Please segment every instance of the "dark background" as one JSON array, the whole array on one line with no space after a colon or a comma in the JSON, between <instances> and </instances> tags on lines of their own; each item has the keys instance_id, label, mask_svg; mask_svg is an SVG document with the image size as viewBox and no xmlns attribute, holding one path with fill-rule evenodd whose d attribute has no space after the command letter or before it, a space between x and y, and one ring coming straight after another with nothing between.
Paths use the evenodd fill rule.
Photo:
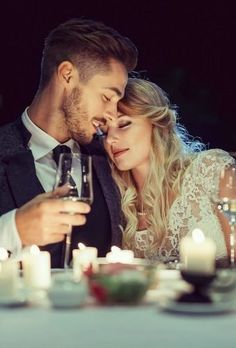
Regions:
<instances>
[{"instance_id":1,"label":"dark background","mask_svg":"<svg viewBox=\"0 0 236 348\"><path fill-rule=\"evenodd\" d=\"M229 151L236 151L235 108L235 60L233 56L235 41L235 13L230 2L189 1L147 0L138 3L132 0L120 1L72 1L68 0L61 3L53 1L25 1L8 1L0 10L0 65L1 69L0 88L0 125L17 118L31 101L36 91L39 79L41 54L44 39L49 31L61 22L74 17L84 17L102 21L106 24L111 26L130 38L139 47L139 63L137 69L146 71L145 75L158 84L168 93L172 103L179 106L180 122L184 124L192 135L199 137L211 148L219 147Z\"/></svg>"}]
</instances>

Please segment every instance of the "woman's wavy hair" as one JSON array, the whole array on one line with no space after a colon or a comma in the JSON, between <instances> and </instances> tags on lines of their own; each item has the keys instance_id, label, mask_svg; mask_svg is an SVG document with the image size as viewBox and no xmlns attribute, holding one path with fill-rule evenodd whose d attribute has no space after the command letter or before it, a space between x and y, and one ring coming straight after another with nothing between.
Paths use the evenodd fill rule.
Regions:
<instances>
[{"instance_id":1,"label":"woman's wavy hair","mask_svg":"<svg viewBox=\"0 0 236 348\"><path fill-rule=\"evenodd\" d=\"M177 112L175 106L171 106L168 98L166 94L162 89L152 82L138 78L129 78L124 98L119 103L118 107L120 112L129 115L138 115L149 119L153 126L152 139L152 147L150 153L150 169L141 194L144 210L147 214L148 230L154 237L154 241L150 251L159 249L164 242L167 229L168 212L174 199L181 189L181 184L184 172L197 152L203 149L204 145L198 140L190 136L182 125L177 122ZM122 199L121 203L126 223L124 230L123 240L124 248L132 248L131 244L138 226L137 213L138 198L135 183L133 179L131 171L120 171L111 162L112 172L121 194Z\"/></svg>"}]
</instances>

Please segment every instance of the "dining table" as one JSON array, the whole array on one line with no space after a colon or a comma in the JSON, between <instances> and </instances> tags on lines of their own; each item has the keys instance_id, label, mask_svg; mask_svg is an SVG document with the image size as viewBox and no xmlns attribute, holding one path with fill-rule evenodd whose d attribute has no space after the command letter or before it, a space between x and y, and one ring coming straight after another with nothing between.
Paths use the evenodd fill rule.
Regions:
<instances>
[{"instance_id":1,"label":"dining table","mask_svg":"<svg viewBox=\"0 0 236 348\"><path fill-rule=\"evenodd\" d=\"M217 271L217 277L211 279L211 290L210 294L212 301L208 303L186 303L179 302L179 294L192 294L192 287L175 264L173 269L167 269L161 265L150 267L144 263L139 270L139 274L149 274L149 286L144 296L139 302L131 303L118 303L100 302L91 292L89 278L83 277L78 282L73 280L74 273L70 270L51 270L52 283L50 287L42 289L34 288L27 288L21 271L18 278L18 290L17 301L4 302L0 297L0 348L61 348L88 348L93 347L100 348L155 348L198 348L202 347L213 348L234 348L236 344L236 272L232 270L225 270ZM115 264L112 268L117 267L121 264Z\"/></svg>"},{"instance_id":2,"label":"dining table","mask_svg":"<svg viewBox=\"0 0 236 348\"><path fill-rule=\"evenodd\" d=\"M142 303L138 305L90 305L77 308L63 309L55 308L49 305L45 306L36 305L11 308L0 307L0 348L25 348L30 347L35 348L62 347L72 348L79 347L114 348L131 347L150 348L154 347L167 348L180 347L197 348L202 347L215 348L219 347L226 348L233 348L236 344L236 309L220 313L197 314L185 313L173 313L164 311L154 302L151 303Z\"/></svg>"}]
</instances>

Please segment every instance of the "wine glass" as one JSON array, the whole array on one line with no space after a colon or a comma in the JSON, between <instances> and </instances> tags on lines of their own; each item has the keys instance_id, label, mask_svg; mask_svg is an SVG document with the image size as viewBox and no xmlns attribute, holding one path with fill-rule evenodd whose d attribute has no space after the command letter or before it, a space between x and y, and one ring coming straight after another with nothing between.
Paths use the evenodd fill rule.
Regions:
<instances>
[{"instance_id":1,"label":"wine glass","mask_svg":"<svg viewBox=\"0 0 236 348\"><path fill-rule=\"evenodd\" d=\"M225 215L229 222L230 226L230 265L232 268L235 267L235 240L236 210L236 163L226 167L222 170L220 178L220 182L219 201L217 206L220 211Z\"/></svg>"},{"instance_id":2,"label":"wine glass","mask_svg":"<svg viewBox=\"0 0 236 348\"><path fill-rule=\"evenodd\" d=\"M92 169L92 160L91 156L85 154L65 153L60 154L56 177L56 180L54 188L55 190L57 187L58 197L64 200L81 201L91 205L93 201ZM71 241L71 233L67 233L66 236L65 253L64 264L64 268L69 268L69 264Z\"/></svg>"}]
</instances>

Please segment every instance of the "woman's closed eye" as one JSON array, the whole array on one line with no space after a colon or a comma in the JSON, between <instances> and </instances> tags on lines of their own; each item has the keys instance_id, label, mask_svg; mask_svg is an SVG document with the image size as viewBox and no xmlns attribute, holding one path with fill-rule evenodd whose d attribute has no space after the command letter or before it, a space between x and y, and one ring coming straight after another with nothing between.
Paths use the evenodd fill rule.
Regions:
<instances>
[{"instance_id":1,"label":"woman's closed eye","mask_svg":"<svg viewBox=\"0 0 236 348\"><path fill-rule=\"evenodd\" d=\"M116 124L115 128L113 125L114 128L118 130L119 129L125 129L129 127L132 123L131 121L121 121L120 123ZM100 135L104 138L108 136L107 135L109 134L109 127L106 125L102 126L99 127L99 128L102 134Z\"/></svg>"},{"instance_id":2,"label":"woman's closed eye","mask_svg":"<svg viewBox=\"0 0 236 348\"><path fill-rule=\"evenodd\" d=\"M111 100L111 98L107 97L109 96L103 95L103 100L106 102L110 102Z\"/></svg>"},{"instance_id":3,"label":"woman's closed eye","mask_svg":"<svg viewBox=\"0 0 236 348\"><path fill-rule=\"evenodd\" d=\"M131 121L122 121L124 122L120 122L117 126L119 128L125 128L131 125Z\"/></svg>"}]
</instances>

